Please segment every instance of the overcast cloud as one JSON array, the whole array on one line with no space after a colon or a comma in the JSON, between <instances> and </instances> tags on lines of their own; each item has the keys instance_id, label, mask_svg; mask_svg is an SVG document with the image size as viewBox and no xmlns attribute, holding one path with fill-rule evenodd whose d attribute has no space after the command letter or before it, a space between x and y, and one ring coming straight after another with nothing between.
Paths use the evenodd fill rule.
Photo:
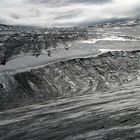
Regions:
<instances>
[{"instance_id":1,"label":"overcast cloud","mask_svg":"<svg viewBox=\"0 0 140 140\"><path fill-rule=\"evenodd\" d=\"M43 27L52 26L71 26L85 24L94 23L102 21L110 20L110 19L131 18L138 17L140 14L140 0L0 0L0 23L3 24L26 25L45 26Z\"/></svg>"}]
</instances>

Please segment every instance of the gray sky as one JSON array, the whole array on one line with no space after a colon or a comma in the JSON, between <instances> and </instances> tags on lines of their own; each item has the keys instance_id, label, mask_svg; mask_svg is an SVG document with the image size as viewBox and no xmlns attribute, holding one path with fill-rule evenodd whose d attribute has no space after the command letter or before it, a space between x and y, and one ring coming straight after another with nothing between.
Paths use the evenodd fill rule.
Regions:
<instances>
[{"instance_id":1,"label":"gray sky","mask_svg":"<svg viewBox=\"0 0 140 140\"><path fill-rule=\"evenodd\" d=\"M72 26L77 25L94 23L106 20L114 19L139 17L140 11L140 0L0 0L0 23L5 24L26 25L45 26L43 27L52 26Z\"/></svg>"}]
</instances>

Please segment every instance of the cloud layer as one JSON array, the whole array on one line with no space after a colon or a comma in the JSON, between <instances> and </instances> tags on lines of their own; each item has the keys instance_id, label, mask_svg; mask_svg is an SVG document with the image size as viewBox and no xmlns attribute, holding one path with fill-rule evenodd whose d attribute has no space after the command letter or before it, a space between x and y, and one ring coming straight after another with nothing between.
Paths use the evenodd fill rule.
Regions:
<instances>
[{"instance_id":1,"label":"cloud layer","mask_svg":"<svg viewBox=\"0 0 140 140\"><path fill-rule=\"evenodd\" d=\"M10 0L1 0L0 5L0 23L4 24L21 25L25 25L42 26L46 27L51 26L72 26L86 24L94 23L113 19L127 18L131 18L138 17L140 14L140 0Z\"/></svg>"}]
</instances>

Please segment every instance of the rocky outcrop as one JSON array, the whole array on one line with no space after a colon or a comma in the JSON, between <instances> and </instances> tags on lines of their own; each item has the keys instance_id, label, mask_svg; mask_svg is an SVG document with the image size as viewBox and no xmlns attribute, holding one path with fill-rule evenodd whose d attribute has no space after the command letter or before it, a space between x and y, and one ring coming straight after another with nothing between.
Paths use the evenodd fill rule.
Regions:
<instances>
[{"instance_id":1,"label":"rocky outcrop","mask_svg":"<svg viewBox=\"0 0 140 140\"><path fill-rule=\"evenodd\" d=\"M58 63L51 64L42 68L35 69L27 72L18 73L13 75L7 73L5 74L1 73L0 84L1 82L0 95L0 110L4 109L17 107L35 103L53 99L61 98L86 94L89 93L94 94L95 91L100 91L132 82L139 79L140 73L139 75L140 65L140 55L139 51L127 52L119 51L121 52L108 52L97 57L87 58L79 58L71 60L58 62Z\"/></svg>"}]
</instances>

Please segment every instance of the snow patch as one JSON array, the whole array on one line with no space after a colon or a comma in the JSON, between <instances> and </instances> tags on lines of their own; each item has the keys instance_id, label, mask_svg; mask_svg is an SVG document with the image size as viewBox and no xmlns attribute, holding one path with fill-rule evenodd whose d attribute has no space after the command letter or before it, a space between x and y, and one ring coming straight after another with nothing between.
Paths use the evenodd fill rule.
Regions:
<instances>
[{"instance_id":1,"label":"snow patch","mask_svg":"<svg viewBox=\"0 0 140 140\"><path fill-rule=\"evenodd\" d=\"M106 37L101 39L97 39L93 38L95 39L84 40L80 41L80 43L87 44L94 44L99 41L138 41L136 40L132 39L134 40L130 39L126 39L122 37L114 36L109 36L111 37Z\"/></svg>"}]
</instances>

